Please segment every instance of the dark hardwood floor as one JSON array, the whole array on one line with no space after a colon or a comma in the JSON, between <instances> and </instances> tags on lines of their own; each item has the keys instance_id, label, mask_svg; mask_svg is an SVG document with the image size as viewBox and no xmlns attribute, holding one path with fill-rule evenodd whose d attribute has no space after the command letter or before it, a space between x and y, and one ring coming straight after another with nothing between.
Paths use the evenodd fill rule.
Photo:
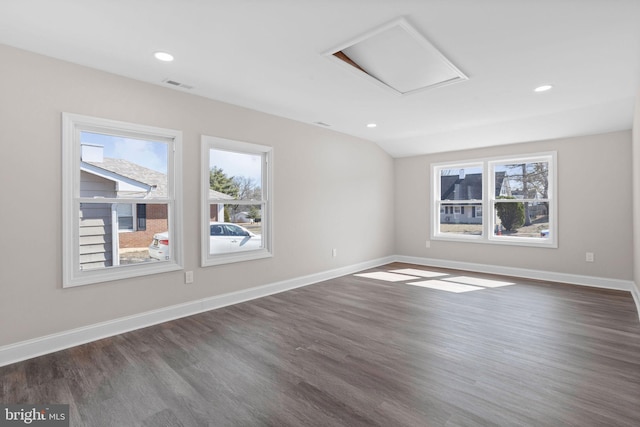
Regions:
<instances>
[{"instance_id":1,"label":"dark hardwood floor","mask_svg":"<svg viewBox=\"0 0 640 427\"><path fill-rule=\"evenodd\" d=\"M394 263L367 272L409 268L447 273L443 278L466 276L508 281L514 285L456 293L406 284L427 279L392 282L351 275L117 336L0 368L0 402L5 403L69 403L71 426L525 426L640 426L640 322L630 293L483 275Z\"/></svg>"}]
</instances>

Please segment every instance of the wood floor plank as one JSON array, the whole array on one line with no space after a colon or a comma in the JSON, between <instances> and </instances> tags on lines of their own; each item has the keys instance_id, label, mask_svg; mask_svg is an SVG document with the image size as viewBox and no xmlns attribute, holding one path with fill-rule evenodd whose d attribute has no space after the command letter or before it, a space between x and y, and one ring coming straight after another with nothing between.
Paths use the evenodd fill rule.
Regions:
<instances>
[{"instance_id":1,"label":"wood floor plank","mask_svg":"<svg viewBox=\"0 0 640 427\"><path fill-rule=\"evenodd\" d=\"M0 368L0 402L5 403L69 403L72 426L426 426L441 427L534 426L640 426L640 324L632 297L624 292L395 263L362 272L386 272L408 268L439 273L433 280L473 282L483 289L459 293L408 285L413 279L393 282L351 275L127 333ZM514 282L507 287L468 278ZM427 272L418 281L432 280Z\"/></svg>"}]
</instances>

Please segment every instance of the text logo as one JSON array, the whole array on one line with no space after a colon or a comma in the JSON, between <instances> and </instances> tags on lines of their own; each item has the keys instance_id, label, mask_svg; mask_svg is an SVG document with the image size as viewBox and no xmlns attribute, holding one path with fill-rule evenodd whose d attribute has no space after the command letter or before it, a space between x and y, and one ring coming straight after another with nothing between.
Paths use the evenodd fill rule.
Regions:
<instances>
[{"instance_id":1,"label":"text logo","mask_svg":"<svg viewBox=\"0 0 640 427\"><path fill-rule=\"evenodd\" d=\"M50 405L40 404L24 404L22 405L0 405L0 427L21 426L54 427L69 427L69 405L65 404L54 404Z\"/></svg>"}]
</instances>

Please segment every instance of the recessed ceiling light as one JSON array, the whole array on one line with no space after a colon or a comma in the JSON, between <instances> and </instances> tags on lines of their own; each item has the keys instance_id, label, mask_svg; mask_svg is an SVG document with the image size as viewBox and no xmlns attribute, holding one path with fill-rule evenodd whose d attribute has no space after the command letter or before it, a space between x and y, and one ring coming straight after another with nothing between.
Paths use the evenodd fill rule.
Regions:
<instances>
[{"instance_id":1,"label":"recessed ceiling light","mask_svg":"<svg viewBox=\"0 0 640 427\"><path fill-rule=\"evenodd\" d=\"M369 128L373 128L377 127L377 124L375 123L371 123L367 124L368 129Z\"/></svg>"},{"instance_id":2,"label":"recessed ceiling light","mask_svg":"<svg viewBox=\"0 0 640 427\"><path fill-rule=\"evenodd\" d=\"M552 89L553 87L554 86L550 85L546 84L548 85L543 85L535 88L534 91L537 92L544 92Z\"/></svg>"},{"instance_id":3,"label":"recessed ceiling light","mask_svg":"<svg viewBox=\"0 0 640 427\"><path fill-rule=\"evenodd\" d=\"M166 52L159 51L154 53L154 57L159 60L165 62L170 62L174 60L174 56Z\"/></svg>"}]
</instances>

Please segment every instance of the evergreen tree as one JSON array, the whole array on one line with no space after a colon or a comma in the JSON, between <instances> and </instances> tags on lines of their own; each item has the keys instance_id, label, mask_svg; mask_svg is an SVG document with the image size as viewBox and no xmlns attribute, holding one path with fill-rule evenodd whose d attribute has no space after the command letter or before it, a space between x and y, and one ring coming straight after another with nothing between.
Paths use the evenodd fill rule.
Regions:
<instances>
[{"instance_id":1,"label":"evergreen tree","mask_svg":"<svg viewBox=\"0 0 640 427\"><path fill-rule=\"evenodd\" d=\"M512 231L517 229L525 223L525 212L524 203L520 202L515 203L511 202L509 203L496 203L496 208L497 214L501 221L502 226L508 231ZM515 197L509 196L502 196L497 199L515 199Z\"/></svg>"},{"instance_id":2,"label":"evergreen tree","mask_svg":"<svg viewBox=\"0 0 640 427\"><path fill-rule=\"evenodd\" d=\"M235 198L238 196L238 188L234 181L234 177L228 177L221 168L213 167L210 171L210 188L215 191L231 196Z\"/></svg>"}]
</instances>

